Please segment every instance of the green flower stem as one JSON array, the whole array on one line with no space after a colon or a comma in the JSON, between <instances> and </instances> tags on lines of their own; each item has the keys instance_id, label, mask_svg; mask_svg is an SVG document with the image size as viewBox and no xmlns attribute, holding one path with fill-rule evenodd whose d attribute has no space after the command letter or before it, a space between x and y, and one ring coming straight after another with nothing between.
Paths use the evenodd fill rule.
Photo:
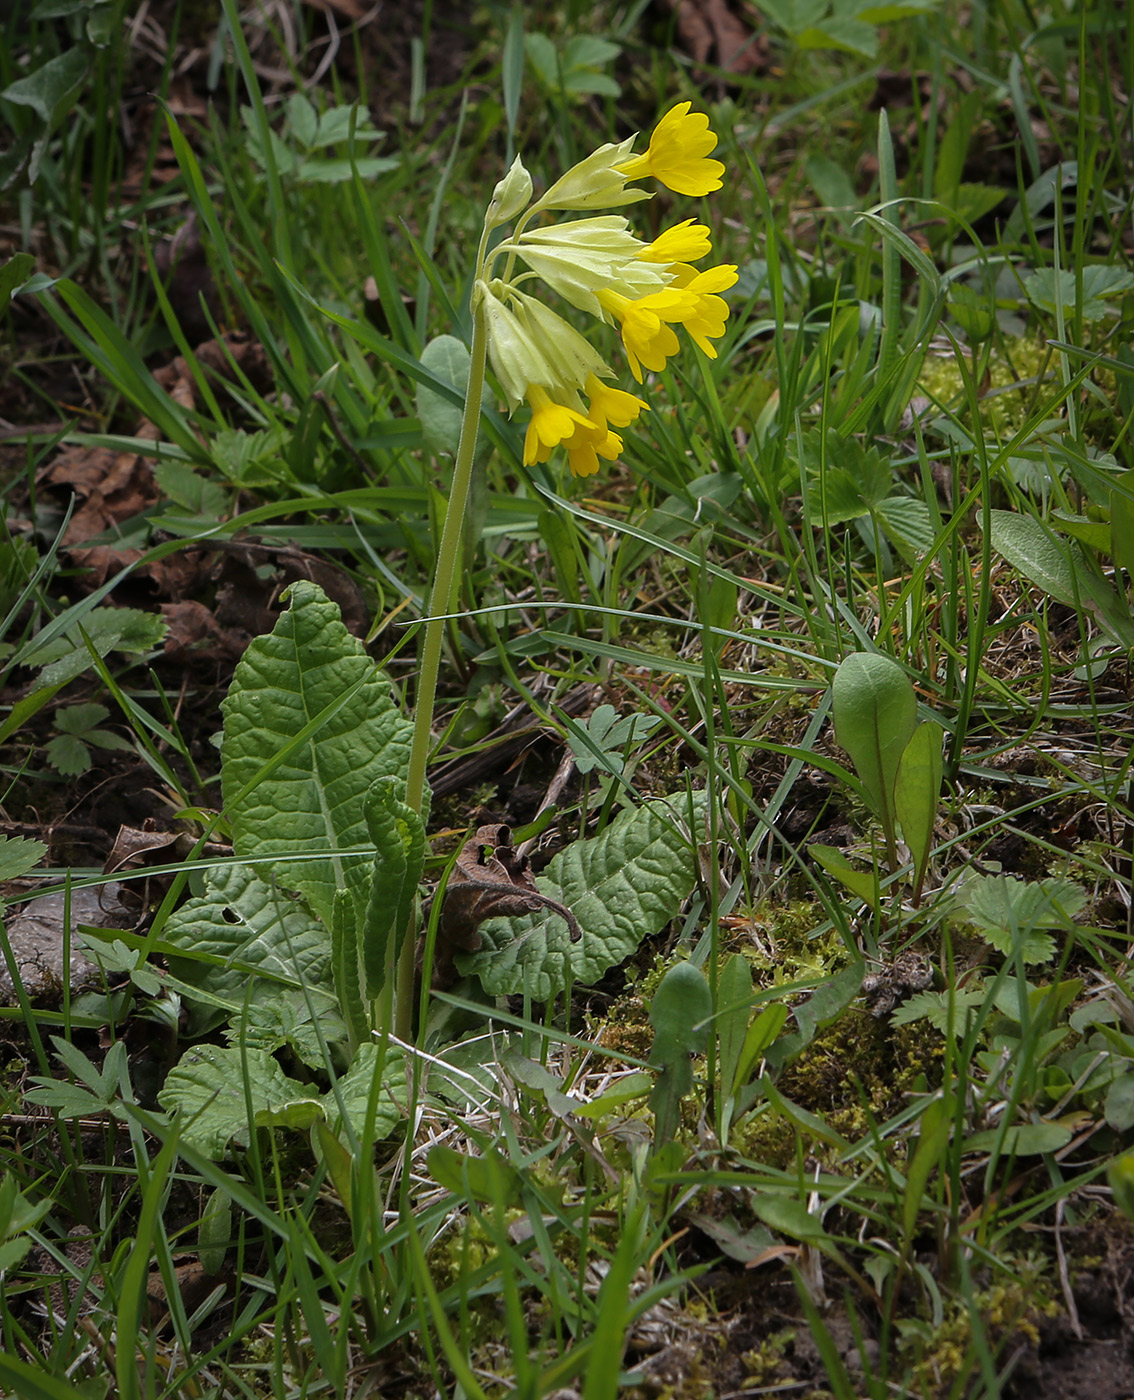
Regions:
<instances>
[{"instance_id":1,"label":"green flower stem","mask_svg":"<svg viewBox=\"0 0 1134 1400\"><path fill-rule=\"evenodd\" d=\"M487 329L482 305L473 306L473 332L466 400L460 436L421 648L418 684L415 700L415 722L408 769L405 801L419 814L422 810L428 757L432 744L432 728L445 625L443 615L450 612L456 571L461 555L461 538L477 443L486 363ZM404 931L398 966L395 1032L401 1040L411 1039L415 972L415 919L411 919L410 927Z\"/></svg>"}]
</instances>

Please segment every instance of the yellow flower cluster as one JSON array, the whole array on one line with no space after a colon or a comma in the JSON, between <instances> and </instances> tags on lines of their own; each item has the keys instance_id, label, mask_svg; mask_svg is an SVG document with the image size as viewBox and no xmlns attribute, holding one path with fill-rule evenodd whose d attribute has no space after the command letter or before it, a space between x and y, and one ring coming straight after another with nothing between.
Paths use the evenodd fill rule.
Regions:
<instances>
[{"instance_id":1,"label":"yellow flower cluster","mask_svg":"<svg viewBox=\"0 0 1134 1400\"><path fill-rule=\"evenodd\" d=\"M687 218L648 244L634 236L624 216L605 214L531 227L538 215L553 211L588 211L630 204L649 197L647 191L628 187L628 182L651 176L678 193L699 197L721 188L724 165L709 156L718 142L705 114L693 112L685 101L662 117L644 154L632 155L633 140L605 144L571 169L533 204L531 178L518 158L496 189L486 219L485 234L515 220L509 236L482 259L474 291L473 310L485 317L491 363L512 410L526 400L532 413L524 445L524 464L546 461L555 447L564 446L573 474L584 477L597 472L600 458L614 461L622 450L622 438L611 429L629 426L647 406L641 398L602 383L615 375L586 339L555 312L520 286L534 276L569 304L610 324L619 323L630 370L640 384L644 370L659 372L678 350L677 325L711 358L717 353L712 341L724 334L729 307L720 294L736 282L737 267L723 264L700 272L692 265L712 253L709 227ZM505 260L502 273L491 275L497 261ZM528 270L517 274L517 261Z\"/></svg>"}]
</instances>

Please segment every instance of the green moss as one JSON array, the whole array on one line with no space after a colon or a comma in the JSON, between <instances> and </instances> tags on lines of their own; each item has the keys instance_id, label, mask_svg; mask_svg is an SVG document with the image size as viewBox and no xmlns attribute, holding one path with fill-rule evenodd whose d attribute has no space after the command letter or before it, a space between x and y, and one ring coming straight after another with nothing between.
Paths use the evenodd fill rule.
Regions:
<instances>
[{"instance_id":1,"label":"green moss","mask_svg":"<svg viewBox=\"0 0 1134 1400\"><path fill-rule=\"evenodd\" d=\"M898 1350L914 1395L946 1395L959 1376L971 1369L972 1318L980 1317L988 1343L998 1349L1040 1344L1042 1322L1058 1315L1061 1308L1054 1295L1054 1284L1046 1273L1046 1262L1032 1257L1016 1262L1005 1256L1001 1262L1017 1264L1016 1276L973 1294L971 1306L961 1298L949 1304L942 1325L932 1332L922 1324L908 1323L903 1328Z\"/></svg>"},{"instance_id":2,"label":"green moss","mask_svg":"<svg viewBox=\"0 0 1134 1400\"><path fill-rule=\"evenodd\" d=\"M983 422L1004 436L1009 436L1020 428L1033 408L1038 386L1030 382L1044 375L1054 376L1055 366L1050 352L1040 338L1017 337L1006 340L1003 348L994 349L989 360L986 382L982 387L980 409ZM968 418L968 403L962 371L955 357L927 358L920 376L918 390L957 413L962 422ZM1024 387L1015 389L1010 386L1022 383Z\"/></svg>"},{"instance_id":3,"label":"green moss","mask_svg":"<svg viewBox=\"0 0 1134 1400\"><path fill-rule=\"evenodd\" d=\"M853 1144L869 1134L871 1122L883 1122L902 1107L921 1074L931 1085L939 1080L943 1041L924 1021L898 1027L853 1007L822 1031L802 1053L786 1067L776 1085L782 1094L797 1106L821 1118L830 1129ZM836 1149L779 1113L768 1109L746 1117L733 1133L733 1144L747 1159L784 1169L796 1161L798 1152L829 1163ZM904 1151L903 1141L889 1139L886 1148L897 1156Z\"/></svg>"}]
</instances>

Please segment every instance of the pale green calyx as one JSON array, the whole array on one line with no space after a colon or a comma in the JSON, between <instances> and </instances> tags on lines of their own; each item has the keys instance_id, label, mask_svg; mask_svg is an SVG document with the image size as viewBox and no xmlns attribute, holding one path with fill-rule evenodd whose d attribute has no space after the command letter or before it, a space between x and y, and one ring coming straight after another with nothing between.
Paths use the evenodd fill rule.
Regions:
<instances>
[{"instance_id":1,"label":"pale green calyx","mask_svg":"<svg viewBox=\"0 0 1134 1400\"><path fill-rule=\"evenodd\" d=\"M511 412L524 399L528 386L532 383L549 387L555 384L556 378L550 364L519 317L482 281L477 281L474 293L483 307L488 333L488 351L493 369L508 400ZM502 289L505 284L497 282L496 286Z\"/></svg>"},{"instance_id":2,"label":"pale green calyx","mask_svg":"<svg viewBox=\"0 0 1134 1400\"><path fill-rule=\"evenodd\" d=\"M644 190L626 187L627 177L616 168L629 159L635 137L618 144L606 143L566 172L533 206L533 212L555 209L568 210L587 210L628 204L652 197Z\"/></svg>"},{"instance_id":3,"label":"pale green calyx","mask_svg":"<svg viewBox=\"0 0 1134 1400\"><path fill-rule=\"evenodd\" d=\"M603 288L611 289L633 299L659 290L672 280L672 275L661 266L641 260L638 255L646 245L629 232L627 222L622 216L607 215L524 231L513 246L525 263L554 291L580 309L601 317L602 312L594 293Z\"/></svg>"}]
</instances>

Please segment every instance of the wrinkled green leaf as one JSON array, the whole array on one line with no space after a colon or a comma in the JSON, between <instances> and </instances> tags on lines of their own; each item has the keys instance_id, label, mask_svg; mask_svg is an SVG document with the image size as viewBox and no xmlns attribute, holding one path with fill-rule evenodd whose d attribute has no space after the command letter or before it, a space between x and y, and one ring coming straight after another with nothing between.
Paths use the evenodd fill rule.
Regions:
<instances>
[{"instance_id":1,"label":"wrinkled green leaf","mask_svg":"<svg viewBox=\"0 0 1134 1400\"><path fill-rule=\"evenodd\" d=\"M187 955L168 957L170 971L191 989L185 993L192 1012L190 1032L197 1035L217 1024L225 1015L211 1000L218 997L238 1013L243 1007L290 1005L297 1016L306 1014L305 986L319 1010L334 1004L324 988L329 985L331 949L329 930L316 920L304 904L285 894L271 878L265 879L249 866L232 864L211 869L205 876L205 895L187 901L169 917L164 930L165 941ZM192 988L209 994L194 1005Z\"/></svg>"},{"instance_id":2,"label":"wrinkled green leaf","mask_svg":"<svg viewBox=\"0 0 1134 1400\"><path fill-rule=\"evenodd\" d=\"M308 1087L286 1076L273 1057L261 1050L203 1045L187 1052L170 1072L158 1100L168 1112L182 1114L182 1138L210 1158L221 1158L230 1144L246 1147L251 1137L247 1108L250 1104L253 1116L277 1112L293 1102L310 1100Z\"/></svg>"},{"instance_id":3,"label":"wrinkled green leaf","mask_svg":"<svg viewBox=\"0 0 1134 1400\"><path fill-rule=\"evenodd\" d=\"M527 988L536 1000L547 1001L570 980L590 984L632 952L642 940L660 931L677 913L696 882L695 858L685 828L689 805L683 794L622 812L597 838L574 842L554 858L536 884L542 893L570 907L582 930L580 942L572 944L567 926L558 915L546 910L516 918L490 920L481 926L483 950L455 959L461 974L477 976L490 995L517 994ZM702 796L693 803L699 821L705 808Z\"/></svg>"},{"instance_id":4,"label":"wrinkled green leaf","mask_svg":"<svg viewBox=\"0 0 1134 1400\"><path fill-rule=\"evenodd\" d=\"M182 1113L182 1137L209 1157L220 1158L230 1145L247 1147L251 1131L245 1103L251 1104L252 1125L303 1129L318 1121L326 1121L334 1131L341 1127L342 1113L333 1090L321 1095L313 1087L289 1078L270 1054L256 1048L203 1045L188 1052L169 1074L158 1100L166 1111ZM338 1088L346 1114L356 1132L363 1131L369 1097L376 1083L377 1047L368 1043L360 1048L347 1074L339 1081ZM405 1097L400 1053L389 1052L380 1088L376 1117L376 1137L386 1136L402 1118L395 1094Z\"/></svg>"},{"instance_id":5,"label":"wrinkled green leaf","mask_svg":"<svg viewBox=\"0 0 1134 1400\"><path fill-rule=\"evenodd\" d=\"M389 775L405 781L412 727L396 710L389 683L341 621L339 610L312 582L300 581L289 589L289 606L270 634L255 639L244 654L223 707L222 790L232 824L234 849L240 858L274 861L277 880L304 894L328 929L335 889L348 889L359 903L368 895L373 856L365 814L366 793L377 778Z\"/></svg>"}]
</instances>

